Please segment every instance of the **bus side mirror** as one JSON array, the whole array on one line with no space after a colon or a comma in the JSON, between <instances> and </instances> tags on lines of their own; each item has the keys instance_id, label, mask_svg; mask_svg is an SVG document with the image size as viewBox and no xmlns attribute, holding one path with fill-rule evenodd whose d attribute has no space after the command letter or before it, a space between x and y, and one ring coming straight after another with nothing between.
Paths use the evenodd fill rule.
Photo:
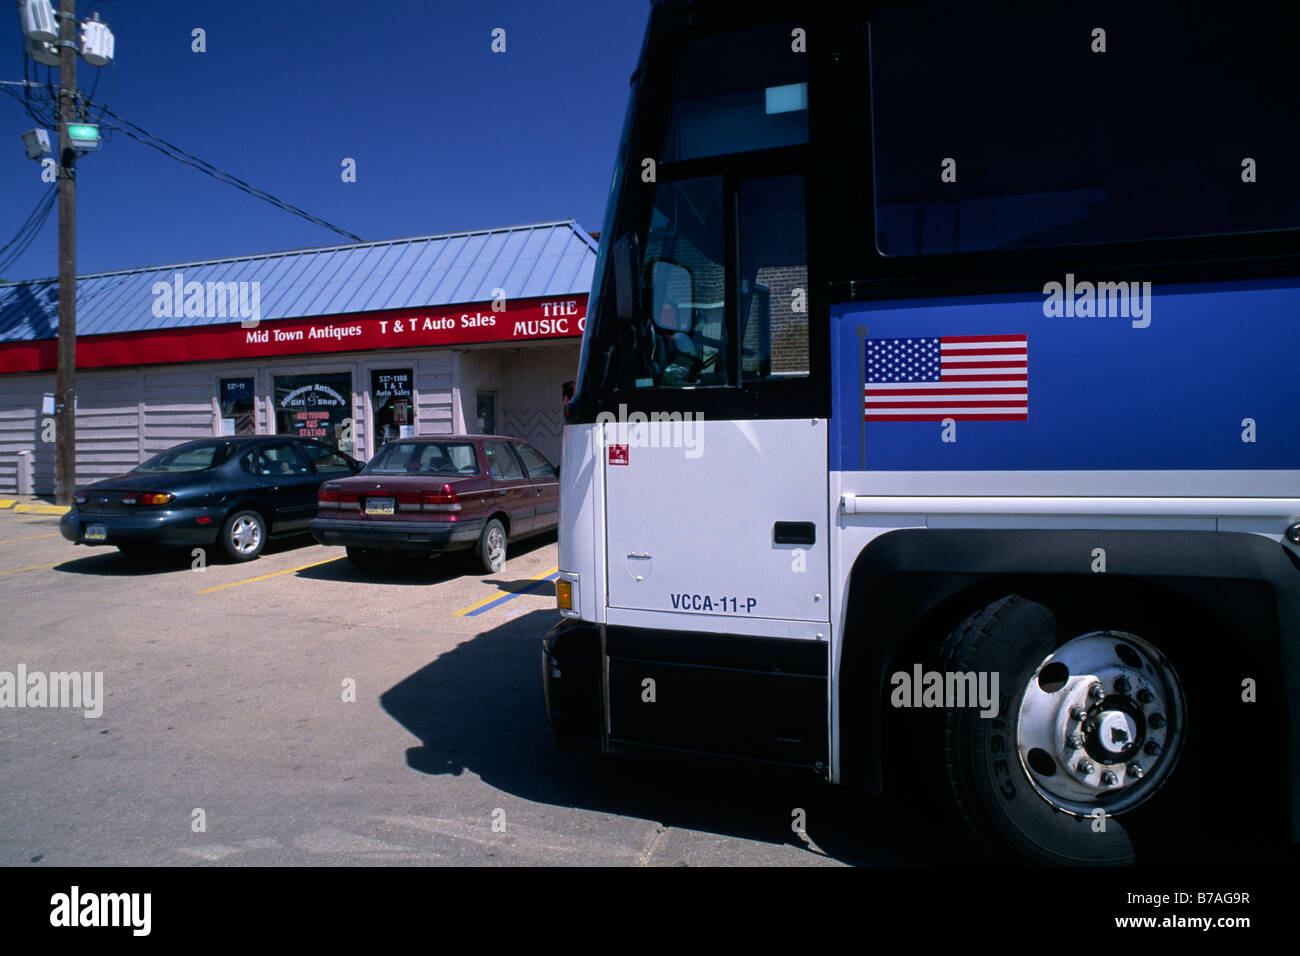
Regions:
<instances>
[{"instance_id":1,"label":"bus side mirror","mask_svg":"<svg viewBox=\"0 0 1300 956\"><path fill-rule=\"evenodd\" d=\"M658 328L668 332L690 332L693 325L691 302L692 296L692 274L685 267L666 260L657 260L651 264L650 275L652 318Z\"/></svg>"},{"instance_id":2,"label":"bus side mirror","mask_svg":"<svg viewBox=\"0 0 1300 956\"><path fill-rule=\"evenodd\" d=\"M616 306L617 317L621 320L634 320L639 312L639 256L638 239L635 233L630 232L623 235L614 245L612 251Z\"/></svg>"}]
</instances>

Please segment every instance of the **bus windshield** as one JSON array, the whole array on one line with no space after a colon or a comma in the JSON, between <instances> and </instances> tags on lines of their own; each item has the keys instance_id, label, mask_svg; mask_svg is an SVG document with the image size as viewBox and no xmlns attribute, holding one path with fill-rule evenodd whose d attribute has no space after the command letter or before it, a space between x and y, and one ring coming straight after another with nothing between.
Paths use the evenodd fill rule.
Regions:
<instances>
[{"instance_id":1,"label":"bus windshield","mask_svg":"<svg viewBox=\"0 0 1300 956\"><path fill-rule=\"evenodd\" d=\"M725 34L703 32L668 39L639 82L649 93L635 99L629 113L633 123L625 175L640 174L638 182L626 177L622 194L616 198L608 263L599 263L631 294L632 309L616 308L609 274L602 277L588 359L596 363L596 388L638 391L743 387L809 375L806 299L805 184L797 154L808 140L807 68L796 21L790 20L737 28ZM728 259L739 246L739 261ZM635 162L640 154L658 158Z\"/></svg>"}]
</instances>

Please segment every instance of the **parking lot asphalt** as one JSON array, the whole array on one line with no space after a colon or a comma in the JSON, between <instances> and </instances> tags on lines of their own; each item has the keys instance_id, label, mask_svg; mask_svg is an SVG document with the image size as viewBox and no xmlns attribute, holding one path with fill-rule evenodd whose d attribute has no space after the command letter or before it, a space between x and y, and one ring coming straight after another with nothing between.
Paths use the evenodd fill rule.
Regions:
<instances>
[{"instance_id":1,"label":"parking lot asphalt","mask_svg":"<svg viewBox=\"0 0 1300 956\"><path fill-rule=\"evenodd\" d=\"M540 687L540 638L556 619L552 576L557 562L554 534L515 546L504 572L486 575L466 556L451 556L362 573L341 552L301 538L278 541L253 563L203 562L186 552L135 563L111 548L75 547L58 535L56 515L0 513L0 672L103 672L103 712L31 707L0 707L0 865L346 865L350 864L565 865L820 865L960 861L968 851L938 838L922 815L811 780L726 768L701 770L565 754L554 747L545 724ZM802 835L791 825L797 814L807 821Z\"/></svg>"}]
</instances>

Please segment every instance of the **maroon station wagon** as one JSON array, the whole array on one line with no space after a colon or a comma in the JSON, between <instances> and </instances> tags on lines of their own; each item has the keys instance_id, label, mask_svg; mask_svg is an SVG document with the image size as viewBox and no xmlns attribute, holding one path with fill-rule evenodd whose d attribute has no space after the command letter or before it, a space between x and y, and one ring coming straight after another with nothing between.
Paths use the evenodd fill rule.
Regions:
<instances>
[{"instance_id":1,"label":"maroon station wagon","mask_svg":"<svg viewBox=\"0 0 1300 956\"><path fill-rule=\"evenodd\" d=\"M558 522L558 472L541 453L524 441L498 436L466 435L395 440L383 446L357 475L324 483L319 488L317 517L310 524L311 533L322 545L345 545L349 559L359 567L373 566L394 552L431 554L473 547L489 573L504 569L508 542L555 529Z\"/></svg>"}]
</instances>

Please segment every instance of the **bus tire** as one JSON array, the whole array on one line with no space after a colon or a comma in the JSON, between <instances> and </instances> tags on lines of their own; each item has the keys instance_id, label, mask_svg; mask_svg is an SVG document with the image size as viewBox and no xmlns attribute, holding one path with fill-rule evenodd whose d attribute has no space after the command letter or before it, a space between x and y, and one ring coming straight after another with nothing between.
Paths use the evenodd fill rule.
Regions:
<instances>
[{"instance_id":1,"label":"bus tire","mask_svg":"<svg viewBox=\"0 0 1300 956\"><path fill-rule=\"evenodd\" d=\"M970 673L999 676L995 715L981 716L980 706L946 707L934 711L930 751L943 762L938 770L956 813L982 844L996 856L1028 862L1062 865L1126 865L1135 862L1136 828L1131 834L1132 814L1167 782L1181 754L1187 711L1180 680L1167 659L1145 639L1121 630L1103 630L1061 639L1053 613L1043 605L1010 594L967 618L943 643L934 662L939 674Z\"/></svg>"}]
</instances>

